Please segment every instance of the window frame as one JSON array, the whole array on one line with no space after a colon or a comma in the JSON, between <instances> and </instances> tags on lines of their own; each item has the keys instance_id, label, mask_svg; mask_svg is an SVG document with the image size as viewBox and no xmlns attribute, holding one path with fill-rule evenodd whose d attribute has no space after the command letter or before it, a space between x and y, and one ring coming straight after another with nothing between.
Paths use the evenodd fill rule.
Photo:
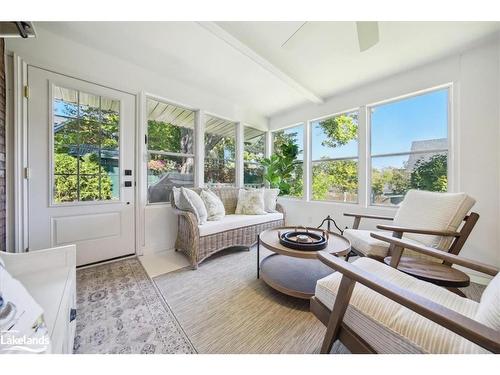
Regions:
<instances>
[{"instance_id":1,"label":"window frame","mask_svg":"<svg viewBox=\"0 0 500 375\"><path fill-rule=\"evenodd\" d=\"M360 178L361 172L361 165L360 160L362 155L361 150L360 138L361 134L360 119L362 115L362 107L355 107L350 109L322 116L308 121L309 143L310 156L308 164L310 177L309 182L309 195L308 201L312 202L340 204L345 205L353 205L357 206L360 205L360 187L361 183ZM317 160L313 160L312 156L313 136L312 138L313 127L313 123L316 122L336 117L345 114L353 113L357 111L358 115L357 144L357 156L342 157ZM314 163L320 161L340 161L343 160L357 160L357 174L358 178L357 191L357 198L355 202L348 202L333 200L319 200L313 199L313 177L312 172Z\"/></svg>"},{"instance_id":2,"label":"window frame","mask_svg":"<svg viewBox=\"0 0 500 375\"><path fill-rule=\"evenodd\" d=\"M148 163L150 159L150 155L153 154L164 156L168 156L193 158L193 188L196 188L196 181L197 165L196 161L197 141L197 122L198 110L154 95L147 94L145 95L144 108L145 113L144 116L144 130L145 142L144 146L146 159L145 162L145 192L146 206L171 205L170 201L168 200L164 202L150 202L148 190L149 190L148 179ZM149 137L148 130L149 132L147 109L147 104L148 100L152 100L193 112L194 114L193 141L192 154L150 150L149 147Z\"/></svg>"},{"instance_id":3,"label":"window frame","mask_svg":"<svg viewBox=\"0 0 500 375\"><path fill-rule=\"evenodd\" d=\"M303 186L302 190L303 192L301 197L289 196L280 196L281 199L288 199L296 201L309 201L306 177L308 176L310 168L309 167L309 162L306 163L307 160L310 160L307 155L309 147L306 147L308 142L306 141L309 137L310 121L301 121L296 123L270 131L270 138L271 147L270 152L271 156L274 151L275 144L274 139L274 134L278 132L301 126L303 127L302 157L302 172Z\"/></svg>"},{"instance_id":4,"label":"window frame","mask_svg":"<svg viewBox=\"0 0 500 375\"><path fill-rule=\"evenodd\" d=\"M49 136L49 174L48 178L49 188L49 198L48 207L62 207L81 206L108 205L119 204L123 203L123 191L122 184L123 178L121 174L123 153L122 120L123 116L123 104L121 99L117 97L106 95L102 95L97 93L70 87L64 83L60 83L54 80L49 80L49 97L48 114L50 127ZM56 179L55 168L55 143L54 139L55 135L54 128L55 108L54 103L56 87L64 88L76 91L78 94L78 108L80 105L80 92L99 97L101 102L101 97L119 102L119 140L118 144L119 152L118 170L121 172L118 174L119 182L118 196L116 199L102 200L79 200L64 202L55 202L54 198L55 196L54 192Z\"/></svg>"},{"instance_id":5,"label":"window frame","mask_svg":"<svg viewBox=\"0 0 500 375\"><path fill-rule=\"evenodd\" d=\"M391 98L366 105L366 125L367 129L366 140L366 163L367 167L366 182L366 207L393 209L397 209L399 205L386 205L373 203L371 198L372 194L372 159L375 157L385 157L411 155L438 153L447 152L447 173L448 187L447 191L450 191L450 186L453 186L452 176L453 164L452 150L453 122L453 103L452 99L453 91L453 82L441 85ZM372 109L379 106L394 103L435 92L447 90L447 149L432 149L423 151L411 152L412 151L372 155L372 135L373 131L371 118L372 114Z\"/></svg>"},{"instance_id":6,"label":"window frame","mask_svg":"<svg viewBox=\"0 0 500 375\"><path fill-rule=\"evenodd\" d=\"M224 187L238 187L239 182L238 181L238 161L239 146L238 137L238 129L240 122L226 117L215 114L210 112L204 111L202 120L203 124L203 132L202 136L205 143L205 137L207 133L206 128L207 120L208 116L232 123L234 127L234 138L235 148L234 159L227 159L227 161L231 161L234 162L234 184L222 183L215 183L219 186ZM211 183L207 183L205 180L205 162L207 158L206 155L206 148L204 143L202 159L203 167L202 186L207 187L211 187L216 186Z\"/></svg>"}]
</instances>

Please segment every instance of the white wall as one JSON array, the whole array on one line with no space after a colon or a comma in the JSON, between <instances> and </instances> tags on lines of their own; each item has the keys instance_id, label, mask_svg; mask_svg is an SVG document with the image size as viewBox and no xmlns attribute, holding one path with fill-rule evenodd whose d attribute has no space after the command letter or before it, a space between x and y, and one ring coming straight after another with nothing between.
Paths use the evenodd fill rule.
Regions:
<instances>
[{"instance_id":1,"label":"white wall","mask_svg":"<svg viewBox=\"0 0 500 375\"><path fill-rule=\"evenodd\" d=\"M43 68L128 92L137 95L142 91L179 103L236 121L246 123L267 131L267 119L249 108L244 108L212 94L186 84L176 77L168 76L168 71L163 75L158 75L126 61L54 34L40 27L37 30L37 38L25 40L20 39L6 39L6 53L16 53L29 64L38 66ZM175 238L177 222L168 205L144 206L144 222L137 225L144 230L143 249L144 254L165 250L173 249ZM14 238L12 225L9 229L10 238Z\"/></svg>"},{"instance_id":2,"label":"white wall","mask_svg":"<svg viewBox=\"0 0 500 375\"><path fill-rule=\"evenodd\" d=\"M499 57L500 45L498 38L484 42L459 54L349 91L331 98L321 105L305 105L274 116L270 120L270 129L277 129L291 124L316 118L448 83L453 82L452 145L452 156L451 191L465 191L477 200L474 210L482 215L461 255L500 266L500 193L500 118L499 114L500 86L500 61ZM393 215L395 209L368 207L336 203L307 202L300 200L282 199L281 203L285 206L290 223L305 223L318 224L328 213L343 226L352 225L352 221L342 216L343 212L349 211Z\"/></svg>"}]
</instances>

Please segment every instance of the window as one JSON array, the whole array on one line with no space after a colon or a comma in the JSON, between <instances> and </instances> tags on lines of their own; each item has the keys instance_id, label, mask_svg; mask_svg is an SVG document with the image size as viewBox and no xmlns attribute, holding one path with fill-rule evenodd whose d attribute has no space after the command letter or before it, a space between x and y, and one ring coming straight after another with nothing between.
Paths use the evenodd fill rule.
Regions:
<instances>
[{"instance_id":1,"label":"window","mask_svg":"<svg viewBox=\"0 0 500 375\"><path fill-rule=\"evenodd\" d=\"M273 132L273 153L285 158L287 151L286 145L293 145L297 146L298 152L293 168L289 175L290 176L280 176L283 180L285 184L284 186L280 186L283 195L293 197L303 197L303 155L304 133L304 125L302 124L289 128Z\"/></svg>"},{"instance_id":2,"label":"window","mask_svg":"<svg viewBox=\"0 0 500 375\"><path fill-rule=\"evenodd\" d=\"M58 203L85 201L101 201L118 200L120 195L119 154L120 106L119 101L63 87L53 86L53 153L52 157L53 171L52 201Z\"/></svg>"},{"instance_id":3,"label":"window","mask_svg":"<svg viewBox=\"0 0 500 375\"><path fill-rule=\"evenodd\" d=\"M448 89L441 89L416 96L376 106L370 108L371 130L371 203L379 205L397 205L402 201L407 190L412 189L420 189L432 191L447 191L448 127Z\"/></svg>"},{"instance_id":4,"label":"window","mask_svg":"<svg viewBox=\"0 0 500 375\"><path fill-rule=\"evenodd\" d=\"M210 186L219 185L235 185L235 153L236 123L208 115L206 116L205 131L205 159L204 178L205 184Z\"/></svg>"},{"instance_id":5,"label":"window","mask_svg":"<svg viewBox=\"0 0 500 375\"><path fill-rule=\"evenodd\" d=\"M261 164L262 159L264 158L265 148L266 132L249 127L244 127L244 149L243 153L244 167L244 185L247 187L262 187L264 183L264 168Z\"/></svg>"},{"instance_id":6,"label":"window","mask_svg":"<svg viewBox=\"0 0 500 375\"><path fill-rule=\"evenodd\" d=\"M147 169L148 203L169 202L172 188L181 186L188 187L194 187L194 135L195 115L194 111L156 100L147 98L147 138L148 158Z\"/></svg>"},{"instance_id":7,"label":"window","mask_svg":"<svg viewBox=\"0 0 500 375\"><path fill-rule=\"evenodd\" d=\"M311 130L312 146L311 150L312 162L312 200L318 200L357 203L358 197L358 112L356 111L311 122Z\"/></svg>"}]
</instances>

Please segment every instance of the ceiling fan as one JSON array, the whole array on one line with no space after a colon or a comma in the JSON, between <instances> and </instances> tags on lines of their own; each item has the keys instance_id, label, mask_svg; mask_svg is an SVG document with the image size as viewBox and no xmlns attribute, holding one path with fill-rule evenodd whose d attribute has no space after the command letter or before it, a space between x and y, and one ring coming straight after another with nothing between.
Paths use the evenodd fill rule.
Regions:
<instances>
[{"instance_id":1,"label":"ceiling fan","mask_svg":"<svg viewBox=\"0 0 500 375\"><path fill-rule=\"evenodd\" d=\"M357 21L356 24L358 43L360 52L364 52L375 45L379 42L379 31L378 22L374 21ZM286 49L290 48L292 41L305 38L308 33L314 30L315 26L315 23L306 21L301 24L298 28L281 46L282 48Z\"/></svg>"}]
</instances>

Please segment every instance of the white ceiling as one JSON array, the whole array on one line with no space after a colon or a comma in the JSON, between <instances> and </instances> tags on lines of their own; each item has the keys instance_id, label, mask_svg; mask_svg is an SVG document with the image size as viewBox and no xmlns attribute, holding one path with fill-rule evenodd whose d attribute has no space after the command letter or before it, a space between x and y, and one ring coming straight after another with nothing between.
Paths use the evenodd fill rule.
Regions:
<instances>
[{"instance_id":1,"label":"white ceiling","mask_svg":"<svg viewBox=\"0 0 500 375\"><path fill-rule=\"evenodd\" d=\"M192 22L47 22L35 24L57 34L111 54L166 76L175 78L239 105L252 108L266 117L311 100L326 98L343 90L417 66L453 53L499 30L500 22L379 22L380 42L364 53L359 52L355 22L310 22L282 49L282 45L304 22L223 22L203 24Z\"/></svg>"}]
</instances>

